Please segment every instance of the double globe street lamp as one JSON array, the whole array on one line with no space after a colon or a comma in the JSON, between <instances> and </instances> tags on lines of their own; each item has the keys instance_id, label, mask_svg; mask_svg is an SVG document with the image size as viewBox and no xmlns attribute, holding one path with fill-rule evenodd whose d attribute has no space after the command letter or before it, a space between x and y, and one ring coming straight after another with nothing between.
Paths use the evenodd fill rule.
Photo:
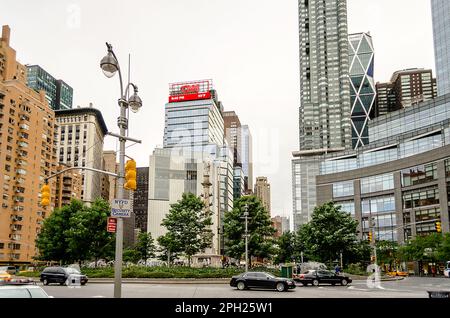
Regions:
<instances>
[{"instance_id":1,"label":"double globe street lamp","mask_svg":"<svg viewBox=\"0 0 450 318\"><path fill-rule=\"evenodd\" d=\"M120 83L120 98L118 102L120 109L120 115L118 118L118 126L120 130L120 134L118 135L112 133L108 133L109 135L117 137L120 143L119 159L118 178L117 199L124 199L124 183L125 177L124 173L125 169L125 144L127 140L137 142L141 141L127 137L126 133L128 128L128 124L127 109L130 108L132 112L137 113L142 106L142 101L138 94L138 87L132 83L127 84L124 91L121 69L117 58L112 48L112 44L106 43L108 54L100 61L100 66L105 76L109 78L113 77L118 71ZM116 242L115 251L115 263L114 298L121 298L122 265L123 243L123 221L122 217L118 217L117 220ZM133 86L133 93L129 98L129 88Z\"/></svg>"}]
</instances>

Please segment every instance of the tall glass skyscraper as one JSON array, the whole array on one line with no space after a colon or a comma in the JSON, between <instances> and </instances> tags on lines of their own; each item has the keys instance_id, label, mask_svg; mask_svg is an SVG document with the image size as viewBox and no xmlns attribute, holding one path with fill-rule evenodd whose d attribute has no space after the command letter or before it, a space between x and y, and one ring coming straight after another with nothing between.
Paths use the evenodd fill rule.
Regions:
<instances>
[{"instance_id":1,"label":"tall glass skyscraper","mask_svg":"<svg viewBox=\"0 0 450 318\"><path fill-rule=\"evenodd\" d=\"M73 88L63 81L55 79L54 77L38 65L27 65L27 85L37 91L44 90L48 102L50 107L54 110L63 110L72 108L73 98Z\"/></svg>"},{"instance_id":2,"label":"tall glass skyscraper","mask_svg":"<svg viewBox=\"0 0 450 318\"><path fill-rule=\"evenodd\" d=\"M450 93L450 0L431 0L432 12L433 27L434 39L435 55L437 78L438 96L441 96Z\"/></svg>"},{"instance_id":3,"label":"tall glass skyscraper","mask_svg":"<svg viewBox=\"0 0 450 318\"><path fill-rule=\"evenodd\" d=\"M299 151L293 153L294 158L292 162L293 190L293 214L294 230L308 221L316 204L315 179L319 171L319 164L324 154L352 148L352 130L351 117L348 38L347 15L347 0L299 0L300 74L300 92L301 102L299 110Z\"/></svg>"},{"instance_id":4,"label":"tall glass skyscraper","mask_svg":"<svg viewBox=\"0 0 450 318\"><path fill-rule=\"evenodd\" d=\"M369 143L368 132L368 125L370 120L370 116L375 103L376 90L374 80L374 50L371 36L366 33L349 34L350 69L350 86L351 108L352 130L352 148L355 149Z\"/></svg>"}]
</instances>

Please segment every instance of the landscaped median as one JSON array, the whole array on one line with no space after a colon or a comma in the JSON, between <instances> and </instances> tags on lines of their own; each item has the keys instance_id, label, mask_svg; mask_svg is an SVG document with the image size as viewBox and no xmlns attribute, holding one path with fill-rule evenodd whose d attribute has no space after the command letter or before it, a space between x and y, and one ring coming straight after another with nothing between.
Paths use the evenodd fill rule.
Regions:
<instances>
[{"instance_id":1,"label":"landscaped median","mask_svg":"<svg viewBox=\"0 0 450 318\"><path fill-rule=\"evenodd\" d=\"M229 283L230 278L235 275L242 273L245 269L235 268L201 268L179 267L145 267L134 266L130 267L124 267L122 273L123 283L146 283L150 284L167 283L182 283L187 284L191 283L202 284L210 284ZM105 268L82 268L82 273L88 276L90 283L112 283L114 279L114 268L109 267ZM38 278L42 270L33 272L22 272L17 276L26 277L31 277ZM270 272L277 276L281 276L279 269L255 268L251 271L261 271ZM347 274L354 280L366 280L368 276ZM402 279L388 276L382 276L381 281Z\"/></svg>"}]
</instances>

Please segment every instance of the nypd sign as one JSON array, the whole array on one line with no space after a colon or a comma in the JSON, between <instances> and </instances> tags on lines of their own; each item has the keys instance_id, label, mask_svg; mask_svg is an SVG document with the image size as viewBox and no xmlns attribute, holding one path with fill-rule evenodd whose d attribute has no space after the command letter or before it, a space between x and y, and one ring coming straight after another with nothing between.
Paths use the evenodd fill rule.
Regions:
<instances>
[{"instance_id":1,"label":"nypd sign","mask_svg":"<svg viewBox=\"0 0 450 318\"><path fill-rule=\"evenodd\" d=\"M111 204L111 216L114 217L130 217L131 213L131 208L132 208L131 204L131 200L123 199L113 199L112 203Z\"/></svg>"}]
</instances>

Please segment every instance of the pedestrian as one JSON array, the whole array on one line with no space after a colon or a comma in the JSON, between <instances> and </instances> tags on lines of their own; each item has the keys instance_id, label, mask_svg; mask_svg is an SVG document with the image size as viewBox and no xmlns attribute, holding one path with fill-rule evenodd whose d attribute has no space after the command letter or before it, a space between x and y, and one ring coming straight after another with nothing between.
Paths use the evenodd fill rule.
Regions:
<instances>
[{"instance_id":1,"label":"pedestrian","mask_svg":"<svg viewBox=\"0 0 450 318\"><path fill-rule=\"evenodd\" d=\"M339 265L336 265L335 268L335 273L338 275L339 274L341 269L340 269Z\"/></svg>"},{"instance_id":2,"label":"pedestrian","mask_svg":"<svg viewBox=\"0 0 450 318\"><path fill-rule=\"evenodd\" d=\"M432 274L432 277L435 277L436 275L436 271L435 266L432 266L431 270Z\"/></svg>"}]
</instances>

